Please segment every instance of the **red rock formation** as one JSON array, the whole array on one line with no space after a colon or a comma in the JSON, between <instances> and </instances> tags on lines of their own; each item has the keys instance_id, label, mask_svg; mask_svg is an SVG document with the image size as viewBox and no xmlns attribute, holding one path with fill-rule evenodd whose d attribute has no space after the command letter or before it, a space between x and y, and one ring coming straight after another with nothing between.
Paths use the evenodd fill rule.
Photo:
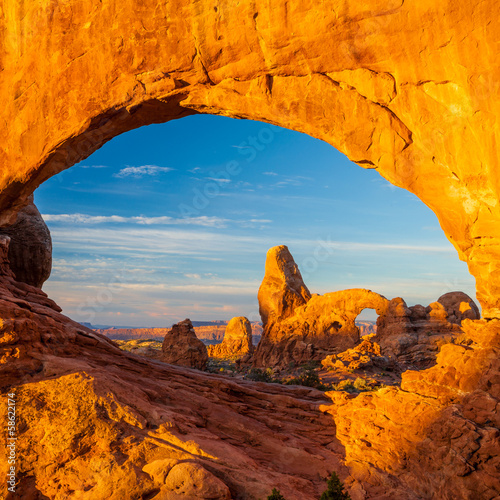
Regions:
<instances>
[{"instance_id":1,"label":"red rock formation","mask_svg":"<svg viewBox=\"0 0 500 500\"><path fill-rule=\"evenodd\" d=\"M496 498L500 491L500 468L498 454L500 447L500 421L499 417L500 385L496 381L500 380L500 321L496 320L490 322L465 320L462 326L473 343L468 347L447 344L440 349L436 366L424 371L408 371L403 373L401 388L384 388L372 393L363 393L353 398L341 392L329 393L334 405L323 408L333 415L337 428L337 435L346 448L346 462L358 483L350 490L361 498L368 492L367 498L379 498L390 490L392 496L399 499L434 498L481 499Z\"/></svg>"},{"instance_id":2,"label":"red rock formation","mask_svg":"<svg viewBox=\"0 0 500 500\"><path fill-rule=\"evenodd\" d=\"M21 207L41 182L82 160L107 141L127 130L200 112L265 121L297 130L328 142L364 167L374 168L389 181L418 195L436 214L442 228L474 276L485 320L461 324L474 341L469 347L444 345L435 367L419 372L406 372L402 390L387 389L348 400L345 395L333 396L338 403L331 408L354 480L348 484L356 497L486 499L499 496L498 443L500 275L500 184L498 180L499 90L497 61L499 2L286 2L194 2L187 0L100 3L94 0L54 2L4 0L0 17L2 76L0 200L1 225L13 224ZM276 485L288 499L316 499L321 491L318 476L337 466L342 453L327 421L314 409L315 398L283 388L222 382L190 370L163 366L120 353L109 341L62 316L55 305L37 288L14 281L0 256L1 376L3 390L18 387L23 413L19 444L22 498L79 496L147 498L162 488L141 468L161 459L194 460L229 486L233 496L263 497Z\"/></svg>"},{"instance_id":3,"label":"red rock formation","mask_svg":"<svg viewBox=\"0 0 500 500\"><path fill-rule=\"evenodd\" d=\"M15 223L9 226L0 227L0 234L4 234L10 237L9 256L10 266L18 281L40 288L50 275L52 266L52 243L49 230L31 198L31 203L25 207L18 213Z\"/></svg>"},{"instance_id":4,"label":"red rock formation","mask_svg":"<svg viewBox=\"0 0 500 500\"><path fill-rule=\"evenodd\" d=\"M277 246L270 249L267 253L265 268L265 275L258 292L259 311L264 327L269 324L269 327L275 323L293 316L295 309L300 306L305 305L311 297L310 293L302 278L300 271L291 254L286 246Z\"/></svg>"},{"instance_id":5,"label":"red rock formation","mask_svg":"<svg viewBox=\"0 0 500 500\"><path fill-rule=\"evenodd\" d=\"M373 340L379 344L383 354L394 358L404 365L410 367L426 368L434 364L439 347L449 342L460 342L463 333L461 327L462 319L479 319L480 315L477 306L471 298L462 292L449 292L425 308L420 305L408 307L402 298L396 298L390 301L387 311L378 318L377 325L377 333Z\"/></svg>"},{"instance_id":6,"label":"red rock formation","mask_svg":"<svg viewBox=\"0 0 500 500\"><path fill-rule=\"evenodd\" d=\"M309 389L295 389L216 376L151 360L121 351L113 342L60 314L60 309L39 289L16 281L8 266L8 237L0 235L0 385L3 395L14 392L18 411L17 432L17 498L114 498L126 500L172 494L179 487L201 499L229 490L232 497L265 498L276 485L290 500L300 500L318 497L331 470L337 470L344 478L347 471L339 460L342 450L335 437L335 429L317 407L326 403L323 393ZM7 416L7 397L0 399L0 413ZM178 473L187 467L186 484L180 486ZM0 496L7 498L6 480L0 483ZM0 434L0 448L6 449L6 433ZM6 460L0 462L0 474L6 478ZM198 477L204 478L203 485L196 482Z\"/></svg>"},{"instance_id":7,"label":"red rock formation","mask_svg":"<svg viewBox=\"0 0 500 500\"><path fill-rule=\"evenodd\" d=\"M191 320L187 319L174 325L165 336L162 347L162 355L161 360L167 363L205 370L208 359L207 348L196 336Z\"/></svg>"},{"instance_id":8,"label":"red rock formation","mask_svg":"<svg viewBox=\"0 0 500 500\"><path fill-rule=\"evenodd\" d=\"M283 367L291 363L301 363L315 359L319 361L329 354L343 351L356 345L360 339L359 330L355 324L356 318L364 308L374 308L380 314L384 313L388 303L387 299L369 290L355 289L329 293L322 296L316 294L311 296L289 251L286 246L277 246L268 251L266 261L266 273L258 293L259 305L264 331L254 356L254 366L276 367Z\"/></svg>"},{"instance_id":9,"label":"red rock formation","mask_svg":"<svg viewBox=\"0 0 500 500\"><path fill-rule=\"evenodd\" d=\"M221 344L208 346L208 353L210 357L218 357L223 358L239 356L240 357L247 355L252 354L254 349L252 342L252 328L248 319L244 317L236 317L231 319L226 328L223 341Z\"/></svg>"}]
</instances>

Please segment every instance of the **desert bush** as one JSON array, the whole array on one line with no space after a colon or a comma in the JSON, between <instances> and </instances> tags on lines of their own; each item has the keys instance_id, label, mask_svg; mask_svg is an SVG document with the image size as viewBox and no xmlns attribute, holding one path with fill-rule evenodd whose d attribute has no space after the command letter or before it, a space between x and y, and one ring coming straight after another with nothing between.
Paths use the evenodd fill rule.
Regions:
<instances>
[{"instance_id":1,"label":"desert bush","mask_svg":"<svg viewBox=\"0 0 500 500\"><path fill-rule=\"evenodd\" d=\"M327 490L321 495L320 500L351 500L350 495L344 491L344 485L340 480L335 472L332 472L331 476L327 483Z\"/></svg>"},{"instance_id":2,"label":"desert bush","mask_svg":"<svg viewBox=\"0 0 500 500\"><path fill-rule=\"evenodd\" d=\"M271 493L272 494L267 497L267 500L287 500L281 495L280 491L275 488L274 487Z\"/></svg>"},{"instance_id":3,"label":"desert bush","mask_svg":"<svg viewBox=\"0 0 500 500\"><path fill-rule=\"evenodd\" d=\"M314 388L325 391L331 389L331 386L328 386L322 383L317 372L312 368L307 369L297 377L289 379L284 383L287 385L300 385Z\"/></svg>"},{"instance_id":4,"label":"desert bush","mask_svg":"<svg viewBox=\"0 0 500 500\"><path fill-rule=\"evenodd\" d=\"M373 389L367 384L367 383L365 379L358 377L354 382L354 388L359 391L369 391Z\"/></svg>"},{"instance_id":5,"label":"desert bush","mask_svg":"<svg viewBox=\"0 0 500 500\"><path fill-rule=\"evenodd\" d=\"M333 389L339 391L355 392L356 390L351 380L344 380L342 381L335 385L334 383L333 388Z\"/></svg>"},{"instance_id":6,"label":"desert bush","mask_svg":"<svg viewBox=\"0 0 500 500\"><path fill-rule=\"evenodd\" d=\"M274 378L274 374L272 369L268 368L263 370L256 368L252 368L246 376L246 378L253 381L265 382L269 383L280 382Z\"/></svg>"}]
</instances>

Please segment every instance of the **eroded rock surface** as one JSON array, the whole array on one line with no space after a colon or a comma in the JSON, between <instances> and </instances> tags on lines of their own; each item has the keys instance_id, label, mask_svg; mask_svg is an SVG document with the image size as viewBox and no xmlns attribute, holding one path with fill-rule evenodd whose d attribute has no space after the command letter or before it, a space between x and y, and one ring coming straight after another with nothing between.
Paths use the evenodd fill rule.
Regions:
<instances>
[{"instance_id":1,"label":"eroded rock surface","mask_svg":"<svg viewBox=\"0 0 500 500\"><path fill-rule=\"evenodd\" d=\"M408 307L402 298L396 298L390 301L386 312L377 319L377 332L373 340L380 345L383 354L398 360L403 366L417 368L426 368L434 364L439 348L446 343L466 341L461 327L463 319L480 319L480 313L475 303L469 296L462 292L451 292L442 296L435 302L426 307L419 305Z\"/></svg>"},{"instance_id":2,"label":"eroded rock surface","mask_svg":"<svg viewBox=\"0 0 500 500\"><path fill-rule=\"evenodd\" d=\"M291 3L287 0L225 3L218 6L186 0L178 0L158 6L157 0L144 0L139 10L131 0L105 8L98 0L29 3L32 8L20 9L18 0L5 0L4 16L0 18L0 30L5 41L0 52L2 62L0 142L3 146L0 155L0 224L14 223L15 214L41 182L82 160L116 135L140 126L180 118L198 112L264 121L290 128L328 142L363 167L374 168L387 180L414 193L435 212L445 233L476 278L479 300L486 318L500 316L500 218L498 161L500 90L497 60L498 28L492 21L500 17L500 5L493 0L461 2L459 6L448 2L340 2L311 4L305 1Z\"/></svg>"},{"instance_id":3,"label":"eroded rock surface","mask_svg":"<svg viewBox=\"0 0 500 500\"><path fill-rule=\"evenodd\" d=\"M256 366L272 367L323 359L327 355L354 347L360 340L359 330L355 323L356 318L364 308L374 308L378 314L383 314L389 302L386 298L369 290L355 289L328 293L322 296L315 294L311 295L304 283L297 266L286 246L277 246L268 251L266 261L266 273L258 293L259 305L263 326L263 335L257 347L253 361Z\"/></svg>"},{"instance_id":4,"label":"eroded rock surface","mask_svg":"<svg viewBox=\"0 0 500 500\"><path fill-rule=\"evenodd\" d=\"M252 342L252 327L250 321L244 317L236 317L231 319L226 328L223 340L221 344L207 346L209 357L225 357L244 356L252 354L254 349Z\"/></svg>"},{"instance_id":5,"label":"eroded rock surface","mask_svg":"<svg viewBox=\"0 0 500 500\"><path fill-rule=\"evenodd\" d=\"M206 368L208 357L207 349L203 342L197 338L192 323L187 319L172 326L165 336L162 347L162 353L161 360L167 363L195 368L202 370Z\"/></svg>"},{"instance_id":6,"label":"eroded rock surface","mask_svg":"<svg viewBox=\"0 0 500 500\"><path fill-rule=\"evenodd\" d=\"M500 449L500 384L492 381L500 380L500 321L487 322L465 320L462 326L466 334L473 342L469 347L448 344L442 347L434 367L421 371L407 371L402 374L401 388L384 388L372 393L363 393L355 397L342 392L329 393L334 405L324 409L332 414L338 427L337 435L346 448L346 461L354 477L360 482L350 491L359 498L381 498L390 490L394 498L408 499L433 498L488 499L497 497L500 491L500 461L497 454Z\"/></svg>"},{"instance_id":7,"label":"eroded rock surface","mask_svg":"<svg viewBox=\"0 0 500 500\"><path fill-rule=\"evenodd\" d=\"M362 340L359 345L336 355L329 355L321 361L323 367L329 369L337 369L341 371L346 370L350 371L371 369L376 368L383 370L394 369L395 365L394 361L382 355L380 346L372 340L373 334Z\"/></svg>"},{"instance_id":8,"label":"eroded rock surface","mask_svg":"<svg viewBox=\"0 0 500 500\"><path fill-rule=\"evenodd\" d=\"M11 269L14 273L18 281L40 288L50 275L52 266L52 242L49 230L37 208L32 202L22 209L17 215L15 223L8 226L0 227L0 234L5 234L11 238L8 255Z\"/></svg>"}]
</instances>

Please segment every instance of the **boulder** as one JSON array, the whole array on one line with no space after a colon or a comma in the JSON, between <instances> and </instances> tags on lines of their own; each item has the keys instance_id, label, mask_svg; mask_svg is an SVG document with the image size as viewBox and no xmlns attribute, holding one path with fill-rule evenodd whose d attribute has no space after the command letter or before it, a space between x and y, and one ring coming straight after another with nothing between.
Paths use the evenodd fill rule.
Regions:
<instances>
[{"instance_id":1,"label":"boulder","mask_svg":"<svg viewBox=\"0 0 500 500\"><path fill-rule=\"evenodd\" d=\"M231 319L226 328L223 340L221 344L208 346L208 353L210 357L224 357L245 356L253 353L254 348L252 342L252 326L248 319L244 317L236 317Z\"/></svg>"},{"instance_id":2,"label":"boulder","mask_svg":"<svg viewBox=\"0 0 500 500\"><path fill-rule=\"evenodd\" d=\"M16 221L12 225L0 227L0 233L10 237L10 244L8 254L10 266L18 281L40 288L50 275L52 266L52 242L49 230L31 197L31 203L18 212Z\"/></svg>"},{"instance_id":3,"label":"boulder","mask_svg":"<svg viewBox=\"0 0 500 500\"><path fill-rule=\"evenodd\" d=\"M162 353L161 360L167 363L205 370L208 359L207 347L196 336L191 320L187 319L172 326L165 336L162 347Z\"/></svg>"}]
</instances>

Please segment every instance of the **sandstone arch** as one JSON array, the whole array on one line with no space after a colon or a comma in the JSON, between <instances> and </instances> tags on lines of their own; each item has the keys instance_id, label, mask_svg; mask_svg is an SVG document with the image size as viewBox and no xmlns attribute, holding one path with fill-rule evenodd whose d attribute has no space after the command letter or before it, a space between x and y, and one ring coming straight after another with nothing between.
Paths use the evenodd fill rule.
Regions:
<instances>
[{"instance_id":1,"label":"sandstone arch","mask_svg":"<svg viewBox=\"0 0 500 500\"><path fill-rule=\"evenodd\" d=\"M388 0L384 2L272 2L261 0L250 3L175 0L165 3L154 0L101 3L97 0L23 3L5 0L0 8L0 23L4 43L0 51L3 71L0 86L2 98L1 123L0 224L13 223L14 215L41 182L92 153L110 138L133 128L201 112L259 120L297 130L327 141L363 167L376 168L385 179L416 194L437 214L442 228L477 280L477 294L485 317L497 317L500 312L498 229L500 220L496 116L498 112L499 79L495 71L497 28L492 21L500 15L500 6L491 0L477 4Z\"/></svg>"},{"instance_id":2,"label":"sandstone arch","mask_svg":"<svg viewBox=\"0 0 500 500\"><path fill-rule=\"evenodd\" d=\"M444 231L477 280L478 298L488 319L500 316L498 231L500 227L497 122L500 84L497 62L499 4L494 2L434 2L423 0L296 2L255 0L251 2L170 0L114 1L83 0L3 1L0 6L2 119L0 123L0 224L14 223L14 215L42 181L82 159L117 134L139 126L201 112L267 121L324 139L364 167L375 168L389 181L414 193L436 213ZM233 409L231 418L219 411L210 412L213 433L222 427L236 443L247 437L231 392L244 395L253 415L265 414L250 436L256 437L277 416L291 432L288 449L268 432L260 442L266 455L286 459L290 481L283 493L288 498L318 497L318 470L340 468L337 449L323 446L330 421L316 411L315 398L286 399L273 388L259 396L269 403L256 406L254 389L234 383L215 388L212 379L135 360L113 347L105 339L66 318L40 290L15 281L8 267L8 238L0 238L2 361L0 371L3 387L25 384L23 407L32 416L19 445L20 456L37 455L27 486L31 497L36 483L48 496L59 492L46 478L58 458L42 447L47 428L62 429L73 443L88 435L88 425L74 427L60 408L75 406L72 416L89 413L97 424L120 421L127 436L141 436L142 429L171 421L173 399L177 416L185 413L185 386L202 403L211 392ZM492 498L498 495L498 427L500 320L463 322L472 347L445 346L434 369L404 373L402 386L351 399L340 393L331 394L336 404L322 410L331 412L358 492L385 493L401 499L408 495ZM129 472L120 467L115 457L109 456L111 468L123 475L95 478L107 488L119 484L126 493L144 481L136 481L136 471L145 465L141 458ZM242 459L234 477L244 477L249 488L277 473L265 466L255 469ZM179 426L183 439L200 439L200 420L194 413ZM139 385L149 386L142 369L162 381L137 397ZM310 468L302 490L296 493L296 476L306 465ZM97 400L109 407L109 417L94 413ZM229 458L231 452L206 445L208 452ZM59 480L72 468L75 461L60 469ZM96 387L111 388L105 399ZM74 400L75 394L93 394L88 398ZM124 402L118 412L114 394ZM130 450L129 440L118 449ZM53 402L40 408L41 400ZM109 440L101 449L111 449ZM242 485L231 484L240 493Z\"/></svg>"}]
</instances>

